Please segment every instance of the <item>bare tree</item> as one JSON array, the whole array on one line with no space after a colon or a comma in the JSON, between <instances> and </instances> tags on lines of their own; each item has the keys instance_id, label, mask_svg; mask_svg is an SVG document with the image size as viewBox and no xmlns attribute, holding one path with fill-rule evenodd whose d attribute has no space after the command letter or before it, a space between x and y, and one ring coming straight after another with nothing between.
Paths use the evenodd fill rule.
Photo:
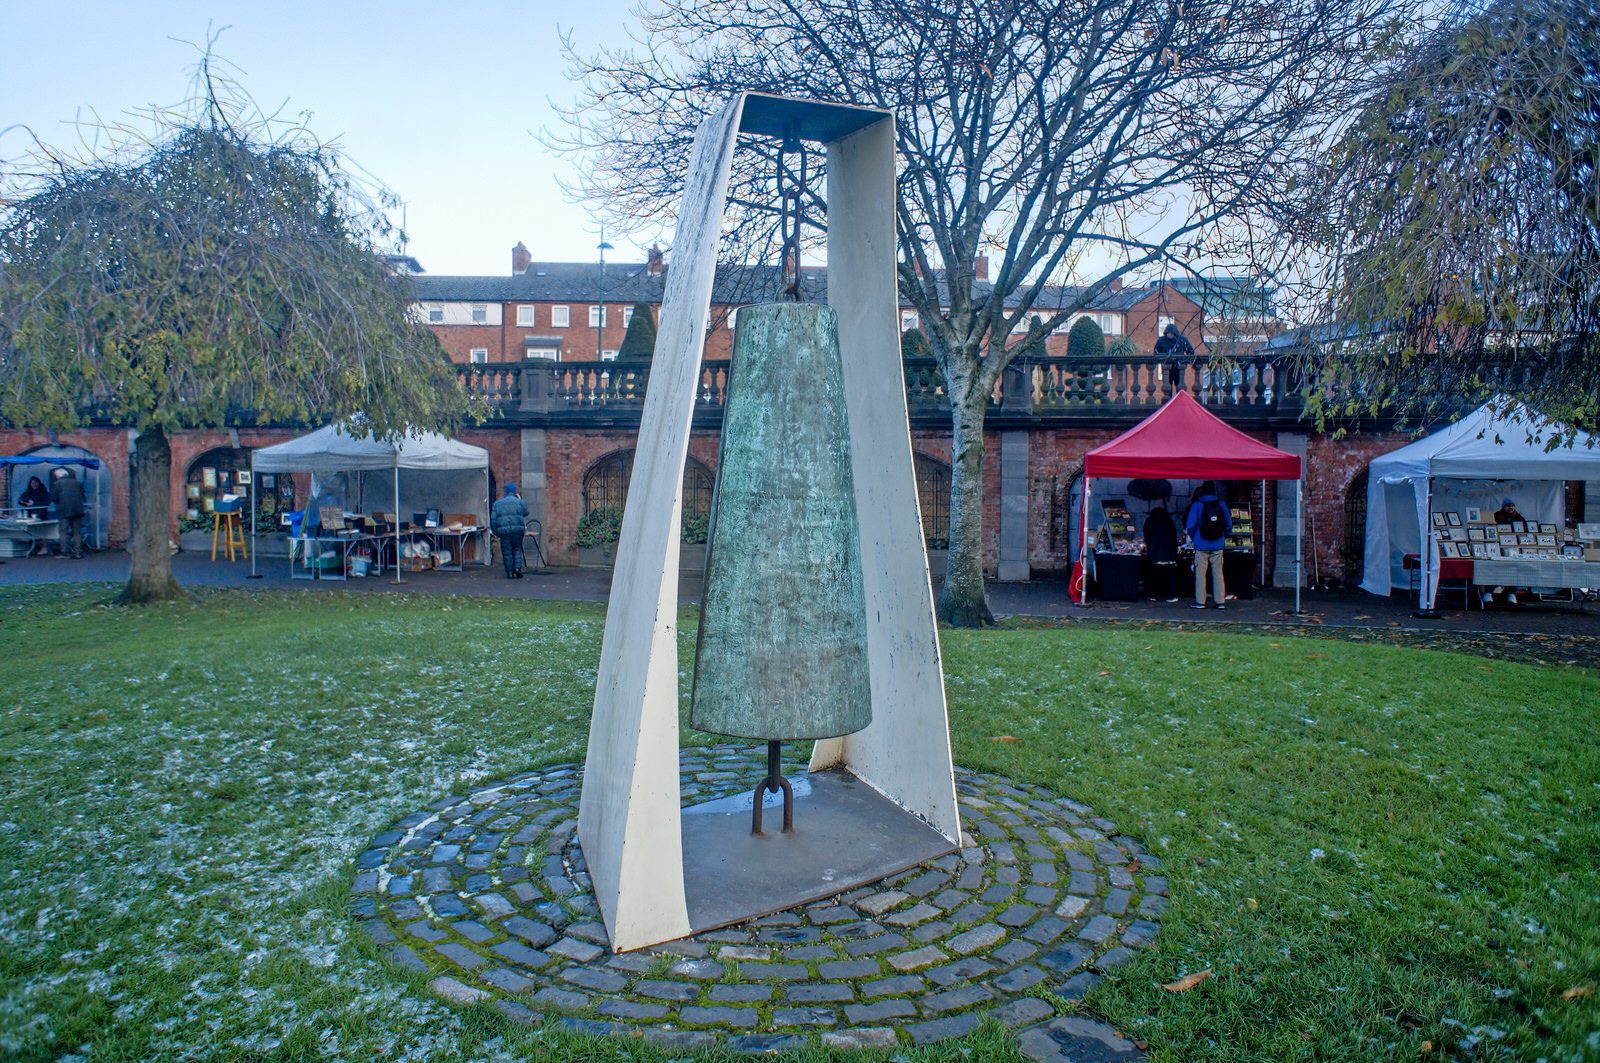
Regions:
<instances>
[{"instance_id":1,"label":"bare tree","mask_svg":"<svg viewBox=\"0 0 1600 1063\"><path fill-rule=\"evenodd\" d=\"M96 421L137 430L128 601L158 600L178 593L169 553L171 433L190 428L358 417L379 436L450 425L475 410L437 341L415 316L402 281L389 276L379 251L395 234L385 215L386 200L342 169L337 153L299 125L261 114L207 52L190 102L93 129L80 155L43 148L4 169L0 206L0 422L61 430Z\"/></svg>"},{"instance_id":2,"label":"bare tree","mask_svg":"<svg viewBox=\"0 0 1600 1063\"><path fill-rule=\"evenodd\" d=\"M943 620L968 627L992 622L981 577L984 416L1006 366L1126 274L1145 275L1182 263L1236 264L1253 257L1252 219L1269 210L1301 164L1331 139L1368 80L1372 39L1403 16L1412 0L980 0L958 5L916 0L663 0L640 10L638 50L570 55L585 87L558 142L583 156L582 194L603 200L622 223L655 225L681 189L689 138L704 116L736 91L748 89L883 107L897 118L899 282L940 365L952 404L951 551L938 609ZM734 254L771 255L771 168L758 145L739 162L732 187ZM979 255L997 258L991 281L978 279Z\"/></svg>"},{"instance_id":3,"label":"bare tree","mask_svg":"<svg viewBox=\"0 0 1600 1063\"><path fill-rule=\"evenodd\" d=\"M1317 326L1302 349L1313 412L1323 419L1396 411L1421 422L1466 399L1520 400L1574 427L1600 428L1600 11L1591 0L1500 0L1452 6L1446 24L1416 41L1304 187L1288 239L1302 254L1296 292L1303 318Z\"/></svg>"}]
</instances>

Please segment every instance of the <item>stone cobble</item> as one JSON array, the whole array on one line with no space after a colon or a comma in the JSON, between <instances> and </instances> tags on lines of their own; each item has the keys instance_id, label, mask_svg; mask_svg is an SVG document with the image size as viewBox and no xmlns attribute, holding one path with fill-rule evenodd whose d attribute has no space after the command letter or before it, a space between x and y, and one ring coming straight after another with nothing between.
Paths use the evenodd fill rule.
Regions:
<instances>
[{"instance_id":1,"label":"stone cobble","mask_svg":"<svg viewBox=\"0 0 1600 1063\"><path fill-rule=\"evenodd\" d=\"M880 1048L928 1043L969 1033L987 1016L1017 1030L1018 1044L1029 1056L1059 1058L1076 1045L1119 1058L1132 1045L1084 1014L1058 1016L1051 1001L1080 999L1103 975L1150 945L1168 901L1160 861L1091 810L1039 787L958 769L957 784L964 830L961 850L867 886L813 904L633 953L611 954L575 831L582 770L568 764L535 771L442 799L378 835L357 860L351 911L396 965L427 975L437 996L463 1005L487 999L518 1021L549 1023L584 1032L641 1034L665 1049L686 1051L721 1043L737 1052L776 1051L816 1042L827 1048ZM682 753L682 800L694 803L752 789L765 770L759 748L718 745Z\"/></svg>"}]
</instances>

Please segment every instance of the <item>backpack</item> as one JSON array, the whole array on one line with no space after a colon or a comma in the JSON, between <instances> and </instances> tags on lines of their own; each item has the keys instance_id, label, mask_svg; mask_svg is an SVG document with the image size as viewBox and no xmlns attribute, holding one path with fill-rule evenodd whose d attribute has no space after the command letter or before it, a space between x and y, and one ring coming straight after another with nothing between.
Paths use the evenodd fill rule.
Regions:
<instances>
[{"instance_id":1,"label":"backpack","mask_svg":"<svg viewBox=\"0 0 1600 1063\"><path fill-rule=\"evenodd\" d=\"M1198 526L1200 538L1210 541L1215 541L1224 537L1226 528L1225 520L1226 512L1220 502L1215 500L1208 500L1203 502Z\"/></svg>"}]
</instances>

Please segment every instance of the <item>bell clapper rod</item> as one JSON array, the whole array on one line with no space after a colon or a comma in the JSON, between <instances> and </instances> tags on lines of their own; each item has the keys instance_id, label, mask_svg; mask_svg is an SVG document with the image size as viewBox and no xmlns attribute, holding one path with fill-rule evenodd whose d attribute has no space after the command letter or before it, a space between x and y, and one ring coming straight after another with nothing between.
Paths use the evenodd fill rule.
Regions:
<instances>
[{"instance_id":1,"label":"bell clapper rod","mask_svg":"<svg viewBox=\"0 0 1600 1063\"><path fill-rule=\"evenodd\" d=\"M780 741L769 740L767 744L768 762L767 776L756 787L753 804L752 835L759 836L763 835L762 824L764 795L769 792L783 794L783 834L793 834L794 798L792 785L781 773L780 753L781 745Z\"/></svg>"}]
</instances>

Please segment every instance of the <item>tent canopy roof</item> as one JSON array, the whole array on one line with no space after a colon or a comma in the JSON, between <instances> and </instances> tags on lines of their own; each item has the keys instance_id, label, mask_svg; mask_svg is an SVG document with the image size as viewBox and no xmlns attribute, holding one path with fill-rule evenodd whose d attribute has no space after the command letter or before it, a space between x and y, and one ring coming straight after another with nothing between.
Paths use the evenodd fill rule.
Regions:
<instances>
[{"instance_id":1,"label":"tent canopy roof","mask_svg":"<svg viewBox=\"0 0 1600 1063\"><path fill-rule=\"evenodd\" d=\"M13 466L53 465L61 466L70 465L82 466L88 469L97 469L101 467L101 460L93 457L55 457L31 455L0 457L0 467Z\"/></svg>"},{"instance_id":2,"label":"tent canopy roof","mask_svg":"<svg viewBox=\"0 0 1600 1063\"><path fill-rule=\"evenodd\" d=\"M1589 480L1600 478L1600 447L1587 433L1577 432L1572 444L1549 448L1550 439L1564 437L1568 429L1518 404L1503 419L1494 412L1500 401L1485 404L1456 423L1372 461L1369 474L1375 482L1398 483L1437 477L1460 479Z\"/></svg>"},{"instance_id":3,"label":"tent canopy roof","mask_svg":"<svg viewBox=\"0 0 1600 1063\"><path fill-rule=\"evenodd\" d=\"M1301 475L1301 457L1272 447L1227 425L1193 399L1187 392L1181 391L1155 413L1116 439L1090 451L1085 458L1086 477L1164 477L1186 479L1298 479Z\"/></svg>"},{"instance_id":4,"label":"tent canopy roof","mask_svg":"<svg viewBox=\"0 0 1600 1063\"><path fill-rule=\"evenodd\" d=\"M351 471L404 469L409 470L458 470L487 469L489 462L487 450L431 432L408 432L397 440L377 439L363 429L353 429L346 423L327 426L287 442L255 450L252 455L252 468L262 472L310 472L322 476Z\"/></svg>"}]
</instances>

